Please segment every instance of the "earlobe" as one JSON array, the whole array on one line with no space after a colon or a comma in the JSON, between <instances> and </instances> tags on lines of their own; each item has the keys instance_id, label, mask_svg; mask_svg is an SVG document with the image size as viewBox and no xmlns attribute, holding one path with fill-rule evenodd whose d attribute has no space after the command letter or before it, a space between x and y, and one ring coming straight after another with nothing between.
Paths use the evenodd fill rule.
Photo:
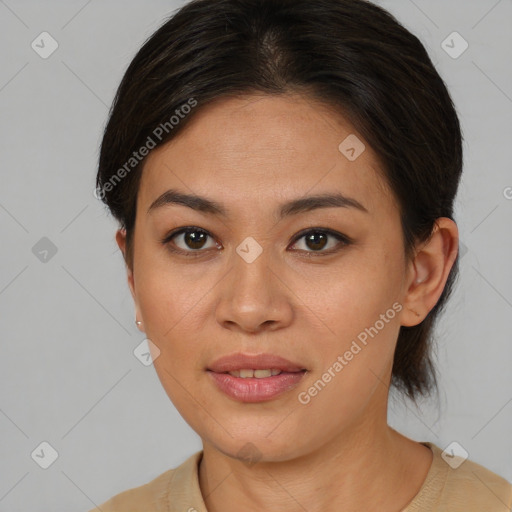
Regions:
<instances>
[{"instance_id":1,"label":"earlobe","mask_svg":"<svg viewBox=\"0 0 512 512\"><path fill-rule=\"evenodd\" d=\"M126 230L123 228L117 230L116 235L116 241L123 255L123 260L124 258L127 274L127 279L131 294L134 301L135 307L135 323L140 332L145 332L143 322L139 318L141 317L137 297L135 292L135 288L133 271L127 261L126 254Z\"/></svg>"},{"instance_id":2,"label":"earlobe","mask_svg":"<svg viewBox=\"0 0 512 512\"><path fill-rule=\"evenodd\" d=\"M116 235L115 236L117 244L125 259L126 241L126 232L124 228L121 228L116 231Z\"/></svg>"},{"instance_id":3,"label":"earlobe","mask_svg":"<svg viewBox=\"0 0 512 512\"><path fill-rule=\"evenodd\" d=\"M458 230L455 222L448 218L443 217L437 219L429 239L420 246L414 258L410 263L410 271L406 294L404 300L404 307L400 325L407 326L419 325L437 302L443 291L451 269L456 259L458 248Z\"/></svg>"}]
</instances>

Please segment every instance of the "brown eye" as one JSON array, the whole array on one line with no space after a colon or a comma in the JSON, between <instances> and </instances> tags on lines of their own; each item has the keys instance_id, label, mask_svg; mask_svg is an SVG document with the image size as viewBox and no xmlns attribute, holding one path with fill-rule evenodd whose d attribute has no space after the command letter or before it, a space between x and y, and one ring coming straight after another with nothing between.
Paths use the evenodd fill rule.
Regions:
<instances>
[{"instance_id":1,"label":"brown eye","mask_svg":"<svg viewBox=\"0 0 512 512\"><path fill-rule=\"evenodd\" d=\"M183 234L183 240L186 246L192 249L200 249L203 247L208 236L206 233L197 231L188 231Z\"/></svg>"},{"instance_id":2,"label":"brown eye","mask_svg":"<svg viewBox=\"0 0 512 512\"><path fill-rule=\"evenodd\" d=\"M163 245L168 245L170 249L174 252L186 253L203 252L202 250L218 246L213 240L210 234L206 231L202 229L191 226L189 227L180 229L171 233L162 240ZM212 241L209 246L207 245L209 237Z\"/></svg>"},{"instance_id":3,"label":"brown eye","mask_svg":"<svg viewBox=\"0 0 512 512\"><path fill-rule=\"evenodd\" d=\"M304 239L302 243L303 247L296 248L297 250L314 253L316 252L322 254L329 254L337 251L340 245L342 246L349 245L351 242L349 238L339 233L324 229L309 229L311 230L301 232L295 239L293 246L298 246L298 241ZM331 238L337 241L336 243L329 242ZM323 250L326 248L327 246L327 250Z\"/></svg>"},{"instance_id":4,"label":"brown eye","mask_svg":"<svg viewBox=\"0 0 512 512\"><path fill-rule=\"evenodd\" d=\"M313 232L305 236L305 244L310 248L316 251L323 249L327 245L329 236L324 233L318 232Z\"/></svg>"}]
</instances>

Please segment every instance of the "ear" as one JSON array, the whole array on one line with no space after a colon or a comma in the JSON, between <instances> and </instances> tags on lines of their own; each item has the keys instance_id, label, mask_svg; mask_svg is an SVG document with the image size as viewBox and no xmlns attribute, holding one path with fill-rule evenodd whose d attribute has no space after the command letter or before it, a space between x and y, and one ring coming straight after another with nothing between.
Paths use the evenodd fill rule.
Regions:
<instances>
[{"instance_id":1,"label":"ear","mask_svg":"<svg viewBox=\"0 0 512 512\"><path fill-rule=\"evenodd\" d=\"M401 318L401 325L412 326L419 324L436 304L444 289L450 271L455 261L458 250L458 228L454 221L445 217L439 217L436 221L430 238L419 247L414 258L409 264L408 275L406 283L407 289L403 302L404 309Z\"/></svg>"},{"instance_id":2,"label":"ear","mask_svg":"<svg viewBox=\"0 0 512 512\"><path fill-rule=\"evenodd\" d=\"M126 232L123 227L116 232L116 241L123 255L125 262L127 273L127 279L131 294L135 304L135 319L141 322L141 318L135 287L133 271L127 263L126 256ZM136 326L143 332L144 332L141 324Z\"/></svg>"}]
</instances>

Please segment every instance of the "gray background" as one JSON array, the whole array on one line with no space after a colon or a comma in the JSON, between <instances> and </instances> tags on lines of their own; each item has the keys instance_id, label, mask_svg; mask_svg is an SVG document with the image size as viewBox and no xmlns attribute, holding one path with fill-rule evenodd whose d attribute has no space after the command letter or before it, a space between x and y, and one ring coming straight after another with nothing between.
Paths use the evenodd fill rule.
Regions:
<instances>
[{"instance_id":1,"label":"gray background","mask_svg":"<svg viewBox=\"0 0 512 512\"><path fill-rule=\"evenodd\" d=\"M0 365L0 511L86 511L122 490L147 482L201 448L200 439L181 418L165 394L152 366L144 366L132 353L145 337L134 327L134 311L121 256L114 239L116 225L93 193L98 149L109 106L126 66L144 41L181 2L64 1L0 1L0 128L1 154L0 217L0 326L2 334ZM455 100L465 137L465 172L457 199L456 218L460 229L463 253L459 283L438 329L441 402L426 402L420 411L409 403L391 400L389 420L394 427L417 440L430 440L443 448L456 439L469 453L470 458L512 481L512 345L511 341L512 289L511 254L512 183L511 162L512 87L510 57L512 46L512 0L388 0L379 2L422 40ZM60 454L48 469L41 469L30 455L45 440ZM60 47L45 60L30 45L43 30L49 32ZM455 60L440 45L455 30L470 44L467 50ZM48 245L47 237L57 249L56 254L42 252Z\"/></svg>"}]
</instances>

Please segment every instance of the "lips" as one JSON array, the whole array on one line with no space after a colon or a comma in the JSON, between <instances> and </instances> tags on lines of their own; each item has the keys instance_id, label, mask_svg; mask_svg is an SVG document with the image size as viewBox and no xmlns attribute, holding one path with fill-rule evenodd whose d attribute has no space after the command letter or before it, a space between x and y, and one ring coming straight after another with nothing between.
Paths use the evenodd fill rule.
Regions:
<instances>
[{"instance_id":1,"label":"lips","mask_svg":"<svg viewBox=\"0 0 512 512\"><path fill-rule=\"evenodd\" d=\"M220 358L214 361L206 370L212 381L220 391L230 398L238 402L261 402L276 399L298 386L308 371L301 364L273 354L251 354L235 353Z\"/></svg>"},{"instance_id":2,"label":"lips","mask_svg":"<svg viewBox=\"0 0 512 512\"><path fill-rule=\"evenodd\" d=\"M208 366L207 370L217 373L225 373L245 369L260 370L275 369L289 373L301 372L306 369L300 364L276 355L266 353L253 355L249 354L236 353L230 355L224 356L216 360Z\"/></svg>"}]
</instances>

